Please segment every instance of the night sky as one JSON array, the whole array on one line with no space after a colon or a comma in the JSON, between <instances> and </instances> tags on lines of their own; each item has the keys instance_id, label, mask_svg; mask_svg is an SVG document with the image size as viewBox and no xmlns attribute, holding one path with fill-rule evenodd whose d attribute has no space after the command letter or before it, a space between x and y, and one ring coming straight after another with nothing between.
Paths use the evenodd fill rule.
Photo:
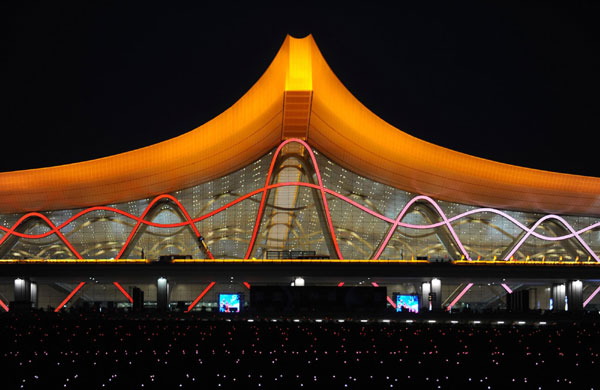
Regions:
<instances>
[{"instance_id":1,"label":"night sky","mask_svg":"<svg viewBox=\"0 0 600 390\"><path fill-rule=\"evenodd\" d=\"M375 7L322 9L301 3L295 8L209 8L198 2L194 8L173 6L106 2L91 4L39 2L35 5L23 2L1 11L6 22L2 42L3 81L2 148L6 157L0 160L0 172L69 163L111 155L169 139L201 125L234 104L264 73L288 33L299 38L312 33L326 60L345 86L375 114L402 130L424 140L465 153L521 166L600 177L600 142L591 138L600 132L600 2L569 2L560 5L483 5L475 1L443 6L417 7L411 2L392 8Z\"/></svg>"}]
</instances>

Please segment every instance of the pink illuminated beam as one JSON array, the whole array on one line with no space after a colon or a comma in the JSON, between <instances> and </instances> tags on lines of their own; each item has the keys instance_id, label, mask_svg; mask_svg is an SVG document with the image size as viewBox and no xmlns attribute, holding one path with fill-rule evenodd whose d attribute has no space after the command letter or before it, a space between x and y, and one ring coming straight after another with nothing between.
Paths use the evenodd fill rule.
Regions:
<instances>
[{"instance_id":1,"label":"pink illuminated beam","mask_svg":"<svg viewBox=\"0 0 600 390\"><path fill-rule=\"evenodd\" d=\"M312 150L306 142L300 139L291 138L282 142L274 153L267 177L265 186L262 192L260 205L252 235L245 258L245 260L249 258L253 249L266 200L266 196L276 160L284 146L290 143L297 143L303 146L308 153L315 169L317 180L323 203L326 218L328 226L332 239L335 248L336 254L339 259L343 259L335 234L329 209L325 193L325 189L323 184L322 179L315 156Z\"/></svg>"},{"instance_id":2,"label":"pink illuminated beam","mask_svg":"<svg viewBox=\"0 0 600 390\"><path fill-rule=\"evenodd\" d=\"M74 249L65 237L60 234L60 230L78 218L87 213L99 210L108 211L123 215L140 223L159 228L171 228L189 225L190 221L167 224L155 223L111 207L92 207L77 214L58 226L54 226L48 219L47 221L52 230L39 234L20 233L15 230L22 221L31 216L39 216L45 220L48 218L38 213L29 213L25 215L10 229L0 226L0 229L7 233L0 240L1 245L11 234L22 238L37 239L46 237L52 234L58 234L65 243L73 252L77 258L82 258ZM536 225L551 217L558 219L572 232L566 235L553 237L545 236L530 229L511 216L501 211L490 208L480 208L471 210L448 219L450 223L470 215L485 212L489 212L502 216L533 236L546 241L559 241L576 237L589 252L596 261L600 261L598 257L584 241L578 236L592 229L600 227L600 222L593 224L576 232L563 218L552 215L547 216ZM206 214L193 219L193 223L199 222L215 215L242 201L260 193L264 189L259 189L242 196L227 204ZM388 223L395 223L395 220L379 214L332 190L325 189L325 192L351 204L356 207ZM428 229L445 225L445 220L437 223L426 225L416 225L400 222L396 225L398 226L415 229ZM318 189L320 187L309 183L297 182L278 183L268 186L268 189L289 186L301 186ZM159 200L165 196L159 196L154 200Z\"/></svg>"},{"instance_id":3,"label":"pink illuminated beam","mask_svg":"<svg viewBox=\"0 0 600 390\"><path fill-rule=\"evenodd\" d=\"M120 258L141 223L159 228L177 227L190 225L197 237L201 236L199 232L185 209L177 199L169 194L160 195L153 199L139 218L133 215L112 207L91 207L76 214L58 226L54 225L45 215L35 212L31 212L24 215L15 223L10 230L0 225L0 230L4 230L6 233L0 240L0 246L10 235L14 235L23 238L37 239L46 237L52 234L57 234L59 237L78 259L84 259L63 235L60 231L66 226L85 214L98 210L115 212L122 215L137 221L136 227L130 234L116 258ZM158 201L164 198L171 199L181 210L188 221L172 224L159 224L144 220L145 216L154 204ZM33 216L41 218L50 227L50 231L40 234L27 234L14 231L24 221ZM213 258L209 250L209 257Z\"/></svg>"},{"instance_id":4,"label":"pink illuminated beam","mask_svg":"<svg viewBox=\"0 0 600 390\"><path fill-rule=\"evenodd\" d=\"M571 232L571 237L575 237L586 249L595 259L596 261L600 261L600 259L591 249L580 236L579 236L568 222L561 217L556 215L546 215L538 220L531 229L524 229L528 232L524 236L514 248L507 255L505 260L510 259L512 255L516 252L529 236L533 234L534 230L544 221L550 219L556 219L562 222Z\"/></svg>"},{"instance_id":5,"label":"pink illuminated beam","mask_svg":"<svg viewBox=\"0 0 600 390\"><path fill-rule=\"evenodd\" d=\"M267 176L265 185L262 190L261 201L255 222L255 225L253 229L252 236L249 243L246 254L244 258L247 259L249 258L254 247L254 243L256 239L263 211L265 206L266 200L266 196L267 192L271 179L276 159L281 150L286 143L286 142L280 144L273 156Z\"/></svg>"},{"instance_id":6,"label":"pink illuminated beam","mask_svg":"<svg viewBox=\"0 0 600 390\"><path fill-rule=\"evenodd\" d=\"M545 236L530 229L508 214L499 210L491 208L480 208L471 210L448 219L450 223L470 215L485 212L490 212L502 216L513 223L521 229L525 231L530 231L533 236L546 241L559 241L573 237L595 228L600 227L600 221L576 232L570 229L573 233L561 236ZM444 223L442 222L430 225L421 225L430 228L440 226ZM558 217L566 226L570 226L563 218ZM547 216L557 217L553 215L549 215ZM400 226L404 226L401 223Z\"/></svg>"},{"instance_id":7,"label":"pink illuminated beam","mask_svg":"<svg viewBox=\"0 0 600 390\"><path fill-rule=\"evenodd\" d=\"M0 307L1 307L7 312L9 312L9 308L1 299L0 302Z\"/></svg>"},{"instance_id":8,"label":"pink illuminated beam","mask_svg":"<svg viewBox=\"0 0 600 390\"><path fill-rule=\"evenodd\" d=\"M25 215L10 229L0 225L0 229L9 235L0 239L0 245L10 234L22 238L35 239L44 238L56 233L84 215L96 211L109 211L121 215L149 226L160 228L174 228L190 225L189 220L175 223L159 223L146 220L116 208L104 206L95 206L84 210L76 214L58 226L50 225L51 230L38 234L30 234L14 231L23 220L33 216L42 216L34 212ZM447 219L451 223L470 215L486 212L497 214L507 219L526 232L531 230L514 218L502 211L491 208L480 208L471 210ZM347 197L332 190L325 188L325 192L342 200L383 221L394 224L395 220L380 214L358 203ZM223 206L208 213L195 218L191 221L195 223L200 222L224 211L238 203L262 192L265 188L261 188L242 196ZM532 231L531 236L547 241L559 241L575 237L593 229L600 227L600 221L582 229L562 236L548 236ZM267 189L288 186L301 186L318 189L317 185L301 182L284 182L271 185ZM428 229L445 225L445 220L434 224L424 225L416 225L400 222L397 226L418 229ZM166 196L159 195L157 200ZM565 226L570 225L562 220Z\"/></svg>"},{"instance_id":9,"label":"pink illuminated beam","mask_svg":"<svg viewBox=\"0 0 600 390\"><path fill-rule=\"evenodd\" d=\"M396 229L401 223L402 219L411 206L411 205L420 200L424 200L432 204L440 216L444 220L439 225L445 224L448 228L460 249L462 254L468 259L470 260L469 254L463 246L461 242L445 214L438 204L431 198L427 196L420 195L413 198L407 203L398 215L393 225L373 259L378 259L381 254L386 247ZM408 227L412 227L415 225L406 224L402 224L402 226Z\"/></svg>"},{"instance_id":10,"label":"pink illuminated beam","mask_svg":"<svg viewBox=\"0 0 600 390\"><path fill-rule=\"evenodd\" d=\"M583 304L583 307L587 306L587 305L600 291L600 286L598 286L591 295L587 298Z\"/></svg>"},{"instance_id":11,"label":"pink illuminated beam","mask_svg":"<svg viewBox=\"0 0 600 390\"><path fill-rule=\"evenodd\" d=\"M380 214L375 211L368 208L349 198L330 189L326 188L323 190L328 194L336 197L371 215L384 221L392 224L396 221L394 219ZM307 182L302 184L308 184Z\"/></svg>"},{"instance_id":12,"label":"pink illuminated beam","mask_svg":"<svg viewBox=\"0 0 600 390\"><path fill-rule=\"evenodd\" d=\"M248 282L244 281L243 284L246 288L250 290L251 286Z\"/></svg>"},{"instance_id":13,"label":"pink illuminated beam","mask_svg":"<svg viewBox=\"0 0 600 390\"><path fill-rule=\"evenodd\" d=\"M512 294L513 292L510 288L506 283L501 283L501 286L509 293L507 294Z\"/></svg>"},{"instance_id":14,"label":"pink illuminated beam","mask_svg":"<svg viewBox=\"0 0 600 390\"><path fill-rule=\"evenodd\" d=\"M388 296L386 296L387 302L390 303L393 308L396 309L397 307L396 303ZM379 287L378 283L374 282L371 282L372 286L377 287Z\"/></svg>"},{"instance_id":15,"label":"pink illuminated beam","mask_svg":"<svg viewBox=\"0 0 600 390\"><path fill-rule=\"evenodd\" d=\"M85 282L80 282L76 288L56 307L54 311L55 312L59 312L68 302L85 284Z\"/></svg>"},{"instance_id":16,"label":"pink illuminated beam","mask_svg":"<svg viewBox=\"0 0 600 390\"><path fill-rule=\"evenodd\" d=\"M475 283L469 283L446 308L447 311L450 311L451 309L462 297L473 285Z\"/></svg>"},{"instance_id":17,"label":"pink illuminated beam","mask_svg":"<svg viewBox=\"0 0 600 390\"><path fill-rule=\"evenodd\" d=\"M532 228L528 228L513 217L506 213L492 208L482 208L470 210L464 213L448 218L433 198L421 195L415 197L408 202L395 219L380 214L332 190L324 188L319 168L312 150L304 141L297 139L289 139L280 144L273 157L265 186L240 197L227 204L205 214L192 219L178 200L172 196L167 194L158 196L152 200L140 217L136 216L115 208L98 206L82 210L56 227L45 215L33 211L24 215L9 229L1 225L0 229L6 233L0 240L0 246L12 235L22 238L37 239L46 237L52 234L56 234L79 260L83 258L61 232L63 228L85 214L98 210L113 212L134 220L136 224L116 258L120 258L131 241L135 233L141 224L162 228L171 228L189 225L197 236L201 236L195 224L220 213L225 210L253 196L261 194L261 203L255 224L251 240L245 258L249 258L255 242L261 217L266 203L266 192L270 189L288 186L302 186L316 189L320 191L322 198L328 227L331 232L333 241L338 258L343 259L335 234L327 200L325 194L336 197L383 221L392 224L388 233L373 259L378 259L385 249L398 226L413 229L428 229L446 225L451 233L463 255L470 260L469 255L451 225L452 222L473 214L488 212L502 216L512 222L526 233L505 259L512 257L530 235L546 241L559 241L575 237L596 261L600 263L600 258L579 235L588 231L600 227L600 221L577 231L564 219L556 215L547 215L538 220ZM269 184L277 157L285 145L291 142L299 143L304 146L310 155L311 160L315 168L318 184L291 182ZM152 205L162 198L167 198L173 201L181 210L187 220L177 223L163 224L145 220L146 215ZM427 225L415 225L401 222L411 205L418 200L423 200L431 203L441 217L442 221ZM544 236L534 230L547 219L556 219L563 223L571 233L555 237ZM41 218L50 227L49 231L39 234L30 234L17 232L16 228L28 218L34 216ZM209 250L208 257L214 258Z\"/></svg>"},{"instance_id":18,"label":"pink illuminated beam","mask_svg":"<svg viewBox=\"0 0 600 390\"><path fill-rule=\"evenodd\" d=\"M339 282L337 286L340 287L342 287L344 284L343 280L342 282Z\"/></svg>"},{"instance_id":19,"label":"pink illuminated beam","mask_svg":"<svg viewBox=\"0 0 600 390\"><path fill-rule=\"evenodd\" d=\"M470 210L464 213L455 216L451 218L447 218L442 210L432 198L425 196L418 196L414 198L403 208L396 220L383 216L348 198L329 189L324 190L329 194L335 196L372 215L382 220L396 225L402 227L416 229L429 229L447 225L464 255L466 252L460 240L450 224L467 216L480 213L487 212L493 213L501 216L507 219L526 232L537 238L547 241L560 241L571 238L576 237L581 244L585 247L588 252L596 261L600 262L600 259L586 243L581 239L580 235L590 230L600 227L600 221L576 232L569 223L559 216L553 215L549 215L543 218L531 229L521 223L513 217L506 213L496 209L490 208L482 208ZM426 200L434 206L443 220L434 224L422 225L416 225L397 221L403 217L411 205L418 199ZM566 235L553 237L543 235L534 231L541 222L549 218L558 219L569 229L571 233ZM378 254L379 255L383 252L393 233L389 232L387 237ZM516 247L518 250L522 242ZM374 259L378 258L377 254Z\"/></svg>"},{"instance_id":20,"label":"pink illuminated beam","mask_svg":"<svg viewBox=\"0 0 600 390\"><path fill-rule=\"evenodd\" d=\"M187 211L177 199L171 195L166 194L155 197L146 208L141 216L138 220L135 227L130 233L125 243L118 254L115 258L120 259L144 219L146 215L150 210L154 204L158 201L162 199L168 199L174 202L179 208L183 213L188 223L191 227L196 237L200 237L200 233L195 225L192 220ZM207 253L210 258L215 259L208 249Z\"/></svg>"},{"instance_id":21,"label":"pink illuminated beam","mask_svg":"<svg viewBox=\"0 0 600 390\"><path fill-rule=\"evenodd\" d=\"M397 307L396 303L388 296L387 297L386 296L387 300L395 310Z\"/></svg>"}]
</instances>

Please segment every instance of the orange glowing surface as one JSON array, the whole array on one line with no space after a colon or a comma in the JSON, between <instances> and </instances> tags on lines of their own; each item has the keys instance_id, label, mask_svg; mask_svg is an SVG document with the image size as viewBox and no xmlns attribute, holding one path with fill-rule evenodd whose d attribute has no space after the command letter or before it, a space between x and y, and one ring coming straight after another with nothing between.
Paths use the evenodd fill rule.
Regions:
<instances>
[{"instance_id":1,"label":"orange glowing surface","mask_svg":"<svg viewBox=\"0 0 600 390\"><path fill-rule=\"evenodd\" d=\"M77 208L122 202L150 197L207 182L232 172L259 158L275 147L286 134L283 130L284 93L312 93L306 137L307 142L338 164L361 175L400 189L448 201L481 206L561 214L600 215L600 178L556 173L503 164L452 151L413 137L393 127L367 109L345 88L330 69L311 36L298 40L288 36L267 71L248 92L230 108L209 122L181 136L137 150L104 158L56 167L0 173L0 213L6 213Z\"/></svg>"}]
</instances>

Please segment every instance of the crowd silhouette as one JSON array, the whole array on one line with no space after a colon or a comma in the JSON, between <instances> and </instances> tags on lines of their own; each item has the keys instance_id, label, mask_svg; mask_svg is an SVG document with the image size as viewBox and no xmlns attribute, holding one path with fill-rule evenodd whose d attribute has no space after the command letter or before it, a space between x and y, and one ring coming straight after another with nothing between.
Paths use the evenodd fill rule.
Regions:
<instances>
[{"instance_id":1,"label":"crowd silhouette","mask_svg":"<svg viewBox=\"0 0 600 390\"><path fill-rule=\"evenodd\" d=\"M324 322L263 319L229 319L174 314L168 315L149 315L82 313L50 313L38 312L25 315L0 315L1 354L4 388L87 389L128 389L237 388L251 389L292 388L389 389L400 388L439 389L554 389L558 388L591 389L600 388L597 374L600 367L600 325L595 323L559 324L539 326L397 323L323 320Z\"/></svg>"}]
</instances>

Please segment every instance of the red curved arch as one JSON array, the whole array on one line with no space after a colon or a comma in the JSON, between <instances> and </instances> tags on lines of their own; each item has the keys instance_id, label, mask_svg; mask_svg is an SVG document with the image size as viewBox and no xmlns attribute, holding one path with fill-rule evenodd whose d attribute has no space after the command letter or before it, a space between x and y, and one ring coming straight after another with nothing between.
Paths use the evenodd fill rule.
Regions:
<instances>
[{"instance_id":1,"label":"red curved arch","mask_svg":"<svg viewBox=\"0 0 600 390\"><path fill-rule=\"evenodd\" d=\"M23 238L37 239L46 237L56 233L79 260L83 258L61 232L64 227L86 214L98 210L114 212L136 221L136 226L129 235L124 245L116 258L120 258L138 228L142 224L160 228L170 228L191 225L195 235L200 238L200 233L194 224L211 217L257 194L261 194L261 203L256 219L250 243L246 253L245 259L249 258L255 242L261 217L266 203L266 192L270 189L287 186L300 186L318 189L322 196L328 227L331 232L338 258L343 259L335 234L327 200L326 193L334 196L384 221L394 225L386 237L374 259L378 259L388 243L394 230L398 226L420 229L436 227L444 224L448 226L466 258L470 258L452 227L450 223L473 213L486 211L495 213L508 219L524 230L540 239L555 241L576 237L589 252L596 261L600 259L580 237L583 232L600 226L600 222L576 231L563 219L555 215L548 215L540 219L538 223L548 218L560 218L572 234L559 237L548 237L542 236L528 228L506 213L492 208L484 208L471 210L449 219L432 198L422 195L416 196L404 206L395 219L384 216L334 191L324 187L318 165L312 149L305 141L298 139L288 139L280 144L273 156L264 187L257 189L197 218L192 219L187 211L175 197L169 194L159 195L150 202L140 217L112 207L102 206L91 207L81 211L57 226L46 216L37 212L31 212L22 216L10 229L0 226L5 234L0 240L1 246L7 238L13 235ZM289 182L269 184L276 160L283 147L291 142L300 143L308 152L316 172L318 184L299 182ZM429 225L413 225L400 222L409 206L418 199L424 199L435 207L443 221ZM165 198L171 200L184 214L186 221L169 224L162 224L145 220L145 216L154 204L158 201ZM17 227L27 219L35 216L40 218L50 227L50 231L40 234L28 234L15 231ZM213 258L209 251L209 257Z\"/></svg>"}]
</instances>

